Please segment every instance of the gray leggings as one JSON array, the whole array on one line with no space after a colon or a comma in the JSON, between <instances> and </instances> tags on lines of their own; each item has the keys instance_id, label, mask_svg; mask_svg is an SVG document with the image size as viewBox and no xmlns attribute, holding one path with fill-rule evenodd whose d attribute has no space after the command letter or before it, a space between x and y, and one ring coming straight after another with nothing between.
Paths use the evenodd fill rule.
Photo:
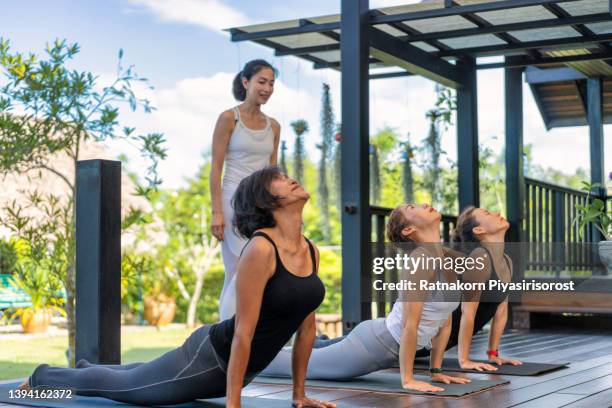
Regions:
<instances>
[{"instance_id":1,"label":"gray leggings","mask_svg":"<svg viewBox=\"0 0 612 408\"><path fill-rule=\"evenodd\" d=\"M124 365L95 365L81 359L76 368L51 367L46 364L38 366L29 380L31 387L71 389L78 395L106 397L117 401L140 405L169 405L187 402L202 398L212 398L226 396L226 364L218 358L212 347L208 332L211 326L207 325L194 331L181 347L172 350L149 362ZM245 385L253 379L256 373L246 373L245 378Z\"/></svg>"},{"instance_id":2,"label":"gray leggings","mask_svg":"<svg viewBox=\"0 0 612 408\"><path fill-rule=\"evenodd\" d=\"M306 379L345 379L352 378L383 369L394 367L398 360L399 346L386 327L385 318L380 318L362 322L355 327L348 335L340 341L325 347L313 349L308 366ZM286 346L260 375L275 377L291 377L292 373L291 358L292 349Z\"/></svg>"}]
</instances>

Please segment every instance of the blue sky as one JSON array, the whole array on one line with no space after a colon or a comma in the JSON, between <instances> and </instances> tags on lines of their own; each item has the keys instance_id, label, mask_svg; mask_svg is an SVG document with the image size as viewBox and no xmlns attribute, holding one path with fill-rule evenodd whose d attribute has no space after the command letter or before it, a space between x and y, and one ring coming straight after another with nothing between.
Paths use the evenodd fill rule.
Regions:
<instances>
[{"instance_id":1,"label":"blue sky","mask_svg":"<svg viewBox=\"0 0 612 408\"><path fill-rule=\"evenodd\" d=\"M14 49L40 52L47 41L62 37L79 44L82 50L74 63L75 67L99 74L101 83L111 81L115 70L118 49L124 49L126 63L135 64L137 72L151 80L154 90L140 90L141 94L150 98L158 110L152 115L127 113L122 117L127 124L134 124L142 131L160 131L166 133L169 158L159 167L166 188L184 185L183 177L192 175L200 164L202 153L209 150L212 131L217 114L235 104L230 94L231 78L251 58L267 58L281 71L275 93L263 110L279 120L283 128L282 137L291 145L293 136L288 123L301 117L309 121L311 129L307 139L307 148L316 156L314 146L319 140L318 128L321 85L324 81L331 85L336 116L340 114L339 75L332 70L313 70L310 63L291 57L275 58L269 49L250 43L233 43L221 28L329 14L339 12L340 0L291 1L269 0L262 2L239 0L115 0L100 1L56 0L52 1L32 0L27 3L4 2L0 16L0 35L9 38ZM413 143L426 137L427 125L424 114L435 102L434 84L424 78L410 78L371 81L371 131L387 125L397 128L401 135L410 133ZM534 159L541 164L572 172L578 167L588 168L588 129L570 128L546 132L529 90L525 88L525 142L534 144ZM503 74L501 70L479 71L480 141L498 150L503 139ZM114 155L124 151L131 159L133 170L140 171L142 163L133 148L120 144L111 146ZM443 146L451 157L455 157L456 147L455 133L453 127L444 135ZM407 3L399 0L370 0L371 6L387 6ZM610 137L606 136L606 150L611 151Z\"/></svg>"}]
</instances>

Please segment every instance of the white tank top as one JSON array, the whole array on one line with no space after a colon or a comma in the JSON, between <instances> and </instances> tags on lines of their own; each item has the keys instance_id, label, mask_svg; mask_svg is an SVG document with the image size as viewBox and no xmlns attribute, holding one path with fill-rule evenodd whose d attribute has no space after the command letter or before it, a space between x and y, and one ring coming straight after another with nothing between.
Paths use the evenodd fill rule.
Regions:
<instances>
[{"instance_id":1,"label":"white tank top","mask_svg":"<svg viewBox=\"0 0 612 408\"><path fill-rule=\"evenodd\" d=\"M269 165L271 156L274 149L274 134L269 117L264 115L266 118L266 125L264 129L258 130L249 129L245 126L240 117L240 112L238 107L234 107L234 114L236 119L236 123L227 148L224 162L224 174L222 184L222 190L227 191L234 191L241 180L254 172L263 168Z\"/></svg>"},{"instance_id":2,"label":"white tank top","mask_svg":"<svg viewBox=\"0 0 612 408\"><path fill-rule=\"evenodd\" d=\"M457 295L457 301L434 301L436 297L436 293L430 292L426 301L424 302L420 321L417 330L417 350L422 348L431 349L432 345L431 340L438 332L441 326L444 324L451 314L459 305L460 294ZM390 313L387 317L385 323L389 331L398 344L400 344L403 325L404 301L396 301ZM443 276L438 270L438 279L441 280Z\"/></svg>"}]
</instances>

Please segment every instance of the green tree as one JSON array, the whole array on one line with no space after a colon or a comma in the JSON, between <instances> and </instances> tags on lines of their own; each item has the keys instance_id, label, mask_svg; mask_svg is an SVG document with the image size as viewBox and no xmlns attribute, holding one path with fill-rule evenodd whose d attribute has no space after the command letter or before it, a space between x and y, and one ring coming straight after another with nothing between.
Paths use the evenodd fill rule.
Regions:
<instances>
[{"instance_id":1,"label":"green tree","mask_svg":"<svg viewBox=\"0 0 612 408\"><path fill-rule=\"evenodd\" d=\"M425 168L424 186L429 193L432 205L438 205L443 204L443 198L442 169L440 165L440 160L442 155L446 154L441 147L441 140L442 132L446 131L448 127L452 122L453 112L456 111L456 95L449 89L438 85L436 86L437 98L434 108L428 111L426 116L430 123L428 135L423 141L421 149L426 155L427 161Z\"/></svg>"},{"instance_id":2,"label":"green tree","mask_svg":"<svg viewBox=\"0 0 612 408\"><path fill-rule=\"evenodd\" d=\"M400 143L402 163L402 181L404 201L406 203L414 203L414 180L412 164L414 157L414 149L411 144L409 134L406 140Z\"/></svg>"},{"instance_id":3,"label":"green tree","mask_svg":"<svg viewBox=\"0 0 612 408\"><path fill-rule=\"evenodd\" d=\"M304 181L304 164L303 166L304 158L304 147L303 134L309 131L308 124L305 120L301 119L292 122L291 125L296 135L296 139L294 147L294 163L293 167L294 175L295 179L302 185Z\"/></svg>"},{"instance_id":4,"label":"green tree","mask_svg":"<svg viewBox=\"0 0 612 408\"><path fill-rule=\"evenodd\" d=\"M335 200L337 208L338 213L340 216L342 207L341 200L341 193L342 189L341 180L341 168L342 164L341 151L341 140L342 142L341 124L337 124L335 137L336 143L334 150L334 176L333 176L335 192Z\"/></svg>"},{"instance_id":5,"label":"green tree","mask_svg":"<svg viewBox=\"0 0 612 408\"><path fill-rule=\"evenodd\" d=\"M190 179L187 187L173 191L161 190L157 193L149 195L155 218L161 220L161 230L167 237L167 242L156 249L163 273L174 282L181 296L187 305L186 323L188 327L195 327L197 306L202 295L205 279L210 270L213 263L218 257L220 250L219 242L212 236L209 224L209 210L211 203L209 193L209 178L210 164L209 160L205 160L195 177ZM147 229L143 229L142 234L146 237Z\"/></svg>"},{"instance_id":6,"label":"green tree","mask_svg":"<svg viewBox=\"0 0 612 408\"><path fill-rule=\"evenodd\" d=\"M440 204L441 199L440 192L440 177L441 173L440 162L440 156L442 153L439 128L438 127L438 116L435 110L430 110L427 115L430 122L430 126L428 136L423 142L423 150L427 155L426 175L425 180L425 189L429 192L431 199L431 203L433 206Z\"/></svg>"},{"instance_id":7,"label":"green tree","mask_svg":"<svg viewBox=\"0 0 612 408\"><path fill-rule=\"evenodd\" d=\"M288 174L288 171L286 159L286 149L287 151L286 141L282 140L284 141L281 141L281 149L280 166L281 170L286 174Z\"/></svg>"},{"instance_id":8,"label":"green tree","mask_svg":"<svg viewBox=\"0 0 612 408\"><path fill-rule=\"evenodd\" d=\"M370 139L370 196L372 204L379 205L381 201L382 184L381 180L381 160L385 162L388 154L396 144L397 136L393 129L386 126Z\"/></svg>"},{"instance_id":9,"label":"green tree","mask_svg":"<svg viewBox=\"0 0 612 408\"><path fill-rule=\"evenodd\" d=\"M161 182L157 175L157 162L166 157L163 135L158 133L137 136L133 127L119 127L119 105L125 103L133 110L142 107L145 112L151 112L152 108L146 99L138 99L133 90L134 81L147 83L147 79L137 76L132 66L125 68L122 64L123 51L120 51L116 79L109 85L101 86L99 78L90 72L69 69L68 64L79 53L79 46L58 40L48 45L43 56L12 52L8 40L0 38L0 68L5 78L4 84L0 89L0 173L32 173L41 177L43 171L53 174L65 183L68 191L68 199L58 205L62 224L49 231L50 239L61 248L49 254L63 260L58 272L67 294L66 310L68 318L69 346L69 364L74 365L75 322L74 317L75 285L75 174L66 174L54 167L52 158L59 153L67 155L76 167L83 144L89 140L103 142L112 139L123 139L139 145L142 155L149 159L151 164L144 176L149 185L140 189L138 194L147 194L156 188ZM8 220L3 221L20 238L28 239L31 245L36 245L37 234L27 235L29 221L22 213L24 206L14 202ZM54 215L44 213L48 223ZM41 197L50 205L52 197Z\"/></svg>"},{"instance_id":10,"label":"green tree","mask_svg":"<svg viewBox=\"0 0 612 408\"><path fill-rule=\"evenodd\" d=\"M327 164L331 155L332 143L334 135L335 124L331 100L330 89L328 84L323 84L321 119L321 143L316 146L321 152L319 164L319 178L318 182L319 202L319 206L321 210L321 217L320 221L324 239L328 243L331 238L331 233L329 209L329 194L327 170Z\"/></svg>"},{"instance_id":11,"label":"green tree","mask_svg":"<svg viewBox=\"0 0 612 408\"><path fill-rule=\"evenodd\" d=\"M17 257L14 240L8 239L0 239L0 274L11 274L15 271L18 258Z\"/></svg>"}]
</instances>

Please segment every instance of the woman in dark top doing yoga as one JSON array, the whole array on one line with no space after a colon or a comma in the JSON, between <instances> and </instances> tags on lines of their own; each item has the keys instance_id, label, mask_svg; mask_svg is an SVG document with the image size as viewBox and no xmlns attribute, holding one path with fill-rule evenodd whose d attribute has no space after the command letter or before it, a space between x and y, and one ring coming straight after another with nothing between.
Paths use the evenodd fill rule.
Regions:
<instances>
[{"instance_id":1,"label":"woman in dark top doing yoga","mask_svg":"<svg viewBox=\"0 0 612 408\"><path fill-rule=\"evenodd\" d=\"M490 289L482 293L476 292L464 293L461 305L452 314L452 326L447 349L458 345L458 361L461 368L482 371L497 371L496 365L508 364L521 365L521 361L500 357L498 350L503 332L507 322L508 308L508 294L498 289ZM491 212L486 209L469 206L459 215L456 227L452 235L452 240L470 247L469 257L483 259L485 267L479 272L471 271L463 274L463 280L478 282L497 281L510 282L512 277L512 262L509 256L505 254L504 237L509 225L508 221L498 213ZM473 361L470 356L470 350L473 335L480 331L491 320L487 354L488 362ZM428 356L428 349L417 350L417 357Z\"/></svg>"},{"instance_id":2,"label":"woman in dark top doing yoga","mask_svg":"<svg viewBox=\"0 0 612 408\"><path fill-rule=\"evenodd\" d=\"M293 404L297 407L336 407L333 403L306 398L304 385L307 367L315 335L315 310L324 298L325 290L318 276L318 251L311 242L302 235L302 212L309 195L298 182L289 178L277 168L270 167L255 172L240 182L233 199L235 213L233 219L237 232L249 239L238 263L236 286L237 307L235 316L216 324L203 326L193 332L181 346L150 362L116 366L108 365L95 365L83 360L78 363L78 368L51 367L46 364L39 365L20 389L49 388L72 389L77 395L96 396L139 405L171 405L199 399L227 396L227 407L239 407L242 388L267 366L289 340L297 332L293 348Z\"/></svg>"}]
</instances>

